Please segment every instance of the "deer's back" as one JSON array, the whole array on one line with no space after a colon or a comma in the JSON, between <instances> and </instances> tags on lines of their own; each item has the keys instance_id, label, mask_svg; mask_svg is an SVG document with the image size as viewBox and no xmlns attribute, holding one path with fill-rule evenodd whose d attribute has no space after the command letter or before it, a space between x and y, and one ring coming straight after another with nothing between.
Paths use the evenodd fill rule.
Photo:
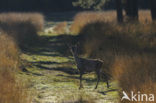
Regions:
<instances>
[{"instance_id":1,"label":"deer's back","mask_svg":"<svg viewBox=\"0 0 156 103\"><path fill-rule=\"evenodd\" d=\"M96 69L100 69L103 63L101 60L93 59L91 59L79 58L77 62L77 66L80 71L88 72L92 72L98 70Z\"/></svg>"}]
</instances>

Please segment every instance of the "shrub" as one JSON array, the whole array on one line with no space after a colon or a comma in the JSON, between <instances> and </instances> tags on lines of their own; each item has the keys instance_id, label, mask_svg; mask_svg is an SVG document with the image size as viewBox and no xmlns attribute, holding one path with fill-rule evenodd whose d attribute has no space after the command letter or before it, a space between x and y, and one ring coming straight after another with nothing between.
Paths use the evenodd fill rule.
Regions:
<instances>
[{"instance_id":1,"label":"shrub","mask_svg":"<svg viewBox=\"0 0 156 103\"><path fill-rule=\"evenodd\" d=\"M31 44L38 38L37 33L43 29L44 19L42 15L38 13L3 13L1 14L0 15L0 29L1 29L5 32L13 37L19 45L20 46L22 46L27 44Z\"/></svg>"},{"instance_id":2,"label":"shrub","mask_svg":"<svg viewBox=\"0 0 156 103\"><path fill-rule=\"evenodd\" d=\"M29 99L28 93L25 88L23 82L22 82L16 78L16 72L19 71L19 52L17 47L16 44L12 38L5 34L4 35L1 31L0 38L0 85L1 83L0 90L0 103L30 103L31 99L30 97Z\"/></svg>"}]
</instances>

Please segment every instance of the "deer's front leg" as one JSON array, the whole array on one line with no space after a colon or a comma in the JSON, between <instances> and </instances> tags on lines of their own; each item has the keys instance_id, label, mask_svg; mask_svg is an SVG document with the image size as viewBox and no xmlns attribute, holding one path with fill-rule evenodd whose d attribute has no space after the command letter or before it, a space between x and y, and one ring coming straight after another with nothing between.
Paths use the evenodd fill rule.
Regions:
<instances>
[{"instance_id":1,"label":"deer's front leg","mask_svg":"<svg viewBox=\"0 0 156 103\"><path fill-rule=\"evenodd\" d=\"M111 87L109 85L109 81L107 79L107 88Z\"/></svg>"},{"instance_id":2,"label":"deer's front leg","mask_svg":"<svg viewBox=\"0 0 156 103\"><path fill-rule=\"evenodd\" d=\"M79 89L83 88L82 79L82 75L84 74L80 73L80 85Z\"/></svg>"},{"instance_id":3,"label":"deer's front leg","mask_svg":"<svg viewBox=\"0 0 156 103\"><path fill-rule=\"evenodd\" d=\"M95 87L95 89L97 89L100 79L100 73L97 73L97 83Z\"/></svg>"}]
</instances>

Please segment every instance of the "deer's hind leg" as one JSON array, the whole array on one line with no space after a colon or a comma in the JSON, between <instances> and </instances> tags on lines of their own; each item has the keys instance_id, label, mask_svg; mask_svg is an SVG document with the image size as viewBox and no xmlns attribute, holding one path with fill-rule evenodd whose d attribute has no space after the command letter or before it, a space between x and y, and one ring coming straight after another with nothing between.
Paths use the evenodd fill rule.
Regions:
<instances>
[{"instance_id":1,"label":"deer's hind leg","mask_svg":"<svg viewBox=\"0 0 156 103\"><path fill-rule=\"evenodd\" d=\"M106 80L107 86L108 89L110 87L108 79Z\"/></svg>"},{"instance_id":2,"label":"deer's hind leg","mask_svg":"<svg viewBox=\"0 0 156 103\"><path fill-rule=\"evenodd\" d=\"M83 88L82 79L83 73L80 73L80 85L79 89Z\"/></svg>"}]
</instances>

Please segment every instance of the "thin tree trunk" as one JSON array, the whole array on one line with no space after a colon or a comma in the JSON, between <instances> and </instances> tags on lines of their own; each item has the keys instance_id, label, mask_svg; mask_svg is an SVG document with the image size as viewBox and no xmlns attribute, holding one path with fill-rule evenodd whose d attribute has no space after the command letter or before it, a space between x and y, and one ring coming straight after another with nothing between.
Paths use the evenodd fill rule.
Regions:
<instances>
[{"instance_id":1,"label":"thin tree trunk","mask_svg":"<svg viewBox=\"0 0 156 103\"><path fill-rule=\"evenodd\" d=\"M133 18L136 20L138 20L138 0L132 0L133 2L132 6L133 4L133 11L132 9L133 13Z\"/></svg>"},{"instance_id":2,"label":"thin tree trunk","mask_svg":"<svg viewBox=\"0 0 156 103\"><path fill-rule=\"evenodd\" d=\"M123 18L122 5L121 0L116 0L116 6L117 14L117 18L118 22L123 22Z\"/></svg>"},{"instance_id":3,"label":"thin tree trunk","mask_svg":"<svg viewBox=\"0 0 156 103\"><path fill-rule=\"evenodd\" d=\"M125 5L126 16L130 17L131 11L131 0L126 0Z\"/></svg>"},{"instance_id":4,"label":"thin tree trunk","mask_svg":"<svg viewBox=\"0 0 156 103\"><path fill-rule=\"evenodd\" d=\"M152 20L156 20L156 1L154 0L150 0L151 13L152 19Z\"/></svg>"},{"instance_id":5,"label":"thin tree trunk","mask_svg":"<svg viewBox=\"0 0 156 103\"><path fill-rule=\"evenodd\" d=\"M138 20L138 0L127 0L126 3L125 7L126 13L127 17L128 15L129 20Z\"/></svg>"}]
</instances>

